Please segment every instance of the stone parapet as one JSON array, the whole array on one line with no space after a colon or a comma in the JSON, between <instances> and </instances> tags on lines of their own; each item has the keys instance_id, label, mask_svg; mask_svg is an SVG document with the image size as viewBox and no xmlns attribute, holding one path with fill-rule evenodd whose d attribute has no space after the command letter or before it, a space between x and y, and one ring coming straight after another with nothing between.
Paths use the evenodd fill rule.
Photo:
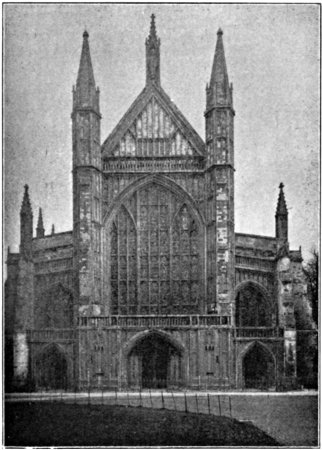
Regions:
<instances>
[{"instance_id":1,"label":"stone parapet","mask_svg":"<svg viewBox=\"0 0 322 450\"><path fill-rule=\"evenodd\" d=\"M138 328L154 328L177 327L202 327L219 326L230 327L231 323L231 316L207 315L173 315L147 316L142 315L140 316L119 316L97 317L80 317L77 324L81 327L115 327Z\"/></svg>"}]
</instances>

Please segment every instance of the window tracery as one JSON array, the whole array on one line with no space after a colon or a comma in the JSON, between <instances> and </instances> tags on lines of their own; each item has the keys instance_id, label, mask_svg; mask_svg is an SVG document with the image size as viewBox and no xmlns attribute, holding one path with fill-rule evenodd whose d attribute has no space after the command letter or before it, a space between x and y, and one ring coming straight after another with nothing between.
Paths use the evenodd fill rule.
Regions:
<instances>
[{"instance_id":1,"label":"window tracery","mask_svg":"<svg viewBox=\"0 0 322 450\"><path fill-rule=\"evenodd\" d=\"M179 202L175 195L158 185L153 184L148 188L142 189L135 193L136 199L133 203L137 205L136 218L136 223L123 205L110 228L110 240L111 270L110 274L112 305L112 314L190 314L199 312L200 292L202 288L202 270L200 266L200 257L201 231L188 205Z\"/></svg>"},{"instance_id":2,"label":"window tracery","mask_svg":"<svg viewBox=\"0 0 322 450\"><path fill-rule=\"evenodd\" d=\"M272 326L272 321L270 304L261 291L256 287L250 284L244 287L237 295L236 302L236 323L238 327L260 327L265 326L267 327Z\"/></svg>"}]
</instances>

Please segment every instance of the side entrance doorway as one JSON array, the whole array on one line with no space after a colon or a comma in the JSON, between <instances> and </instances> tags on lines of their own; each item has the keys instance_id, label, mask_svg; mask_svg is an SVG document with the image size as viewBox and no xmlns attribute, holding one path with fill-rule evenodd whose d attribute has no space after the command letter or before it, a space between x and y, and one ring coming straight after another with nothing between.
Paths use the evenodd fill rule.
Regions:
<instances>
[{"instance_id":1,"label":"side entrance doorway","mask_svg":"<svg viewBox=\"0 0 322 450\"><path fill-rule=\"evenodd\" d=\"M246 354L243 359L243 373L244 387L252 389L267 389L275 386L275 364L274 359L270 352L261 345L257 343L254 344Z\"/></svg>"},{"instance_id":2,"label":"side entrance doorway","mask_svg":"<svg viewBox=\"0 0 322 450\"><path fill-rule=\"evenodd\" d=\"M50 345L37 357L35 367L35 376L36 388L45 389L57 390L58 389L67 389L67 362L66 358L63 353L56 345Z\"/></svg>"},{"instance_id":3,"label":"side entrance doorway","mask_svg":"<svg viewBox=\"0 0 322 450\"><path fill-rule=\"evenodd\" d=\"M151 333L140 339L131 351L128 358L128 377L129 385L133 387L139 387L153 389L162 389L179 384L181 379L181 353L179 349L168 340L157 333Z\"/></svg>"}]
</instances>

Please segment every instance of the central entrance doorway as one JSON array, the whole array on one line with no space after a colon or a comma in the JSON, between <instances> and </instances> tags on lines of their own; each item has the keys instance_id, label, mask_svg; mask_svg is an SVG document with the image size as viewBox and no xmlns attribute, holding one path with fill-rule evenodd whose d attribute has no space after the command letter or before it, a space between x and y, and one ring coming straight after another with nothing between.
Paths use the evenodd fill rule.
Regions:
<instances>
[{"instance_id":1,"label":"central entrance doorway","mask_svg":"<svg viewBox=\"0 0 322 450\"><path fill-rule=\"evenodd\" d=\"M157 336L150 336L143 341L140 347L142 358L142 388L167 388L168 370L171 350L169 345L164 340Z\"/></svg>"},{"instance_id":2,"label":"central entrance doorway","mask_svg":"<svg viewBox=\"0 0 322 450\"><path fill-rule=\"evenodd\" d=\"M129 355L129 381L131 385L138 385L143 388L154 389L163 389L178 383L181 377L181 356L180 352L170 341L156 333L151 333L138 342Z\"/></svg>"}]
</instances>

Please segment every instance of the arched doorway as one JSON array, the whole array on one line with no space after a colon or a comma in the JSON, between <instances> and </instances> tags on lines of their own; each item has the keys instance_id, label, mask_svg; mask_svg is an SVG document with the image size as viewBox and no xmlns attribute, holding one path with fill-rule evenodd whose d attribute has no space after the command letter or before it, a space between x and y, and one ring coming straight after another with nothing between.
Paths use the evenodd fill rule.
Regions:
<instances>
[{"instance_id":1,"label":"arched doorway","mask_svg":"<svg viewBox=\"0 0 322 450\"><path fill-rule=\"evenodd\" d=\"M130 386L140 386L143 388L161 389L171 386L175 386L179 384L181 380L181 351L167 339L157 333L151 333L139 340L128 355L128 378Z\"/></svg>"},{"instance_id":2,"label":"arched doorway","mask_svg":"<svg viewBox=\"0 0 322 450\"><path fill-rule=\"evenodd\" d=\"M50 345L40 354L36 361L36 366L35 364L36 372L36 384L37 388L56 389L67 389L67 362L66 358L61 350L55 345Z\"/></svg>"},{"instance_id":3,"label":"arched doorway","mask_svg":"<svg viewBox=\"0 0 322 450\"><path fill-rule=\"evenodd\" d=\"M245 388L260 389L267 389L275 385L275 364L274 359L270 352L266 349L262 345L255 343L247 352L243 359L243 372L244 386Z\"/></svg>"}]
</instances>

